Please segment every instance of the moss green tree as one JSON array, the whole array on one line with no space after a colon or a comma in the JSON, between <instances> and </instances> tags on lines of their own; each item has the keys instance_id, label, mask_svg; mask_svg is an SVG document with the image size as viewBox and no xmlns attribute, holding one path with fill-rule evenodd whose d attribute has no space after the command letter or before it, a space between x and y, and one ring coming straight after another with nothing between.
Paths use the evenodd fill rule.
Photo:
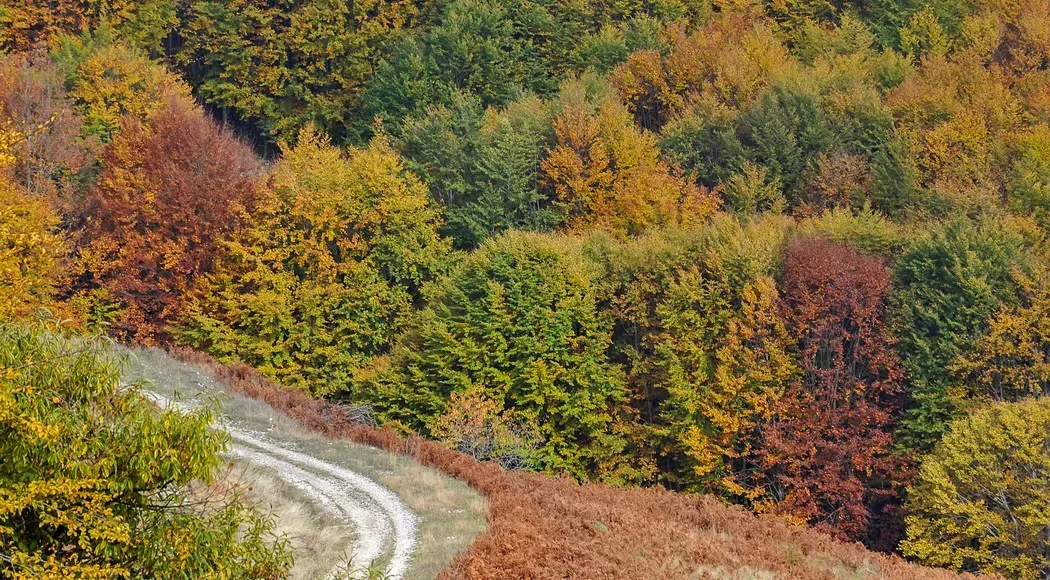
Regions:
<instances>
[{"instance_id":1,"label":"moss green tree","mask_svg":"<svg viewBox=\"0 0 1050 580\"><path fill-rule=\"evenodd\" d=\"M903 442L912 449L928 450L944 432L956 412L959 394L952 391L954 384L949 368L955 357L970 355L987 327L987 321L1002 305L1016 303L1018 288L1014 270L1025 265L1023 245L1019 237L993 223L982 224L960 221L947 223L916 243L897 261L894 274L896 293L893 298L894 324L903 366L910 381L910 402L901 421Z\"/></svg>"},{"instance_id":2,"label":"moss green tree","mask_svg":"<svg viewBox=\"0 0 1050 580\"><path fill-rule=\"evenodd\" d=\"M536 426L541 442L536 456L541 468L555 472L567 472L580 479L617 479L633 468L628 457L621 456L623 442L615 435L615 424L626 396L622 372L606 360L611 336L611 320L597 308L591 274L571 239L512 232L485 243L434 289L430 302L400 342L392 358L395 380L373 395L383 415L421 429L428 420L443 413L449 396L476 388L527 423Z\"/></svg>"}]
</instances>

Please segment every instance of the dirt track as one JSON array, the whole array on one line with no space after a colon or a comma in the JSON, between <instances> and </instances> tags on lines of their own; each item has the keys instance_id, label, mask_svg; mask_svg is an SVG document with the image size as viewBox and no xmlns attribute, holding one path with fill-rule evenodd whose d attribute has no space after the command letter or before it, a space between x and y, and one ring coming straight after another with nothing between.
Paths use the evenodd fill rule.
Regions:
<instances>
[{"instance_id":1,"label":"dirt track","mask_svg":"<svg viewBox=\"0 0 1050 580\"><path fill-rule=\"evenodd\" d=\"M315 502L320 511L346 522L348 532L354 535L352 561L365 567L388 556L388 561L383 571L387 578L399 579L404 576L416 544L417 518L392 491L365 476L294 449L287 448L266 440L263 436L241 429L228 421L222 421L234 444L229 455L255 467L269 470L277 477ZM184 409L193 404L182 402L175 403L157 393L149 394L162 407L173 406Z\"/></svg>"}]
</instances>

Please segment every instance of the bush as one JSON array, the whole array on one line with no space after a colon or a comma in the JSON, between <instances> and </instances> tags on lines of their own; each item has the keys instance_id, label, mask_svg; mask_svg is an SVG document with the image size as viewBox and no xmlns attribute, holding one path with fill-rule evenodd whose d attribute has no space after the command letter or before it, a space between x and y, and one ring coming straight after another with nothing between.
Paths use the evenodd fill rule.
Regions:
<instances>
[{"instance_id":1,"label":"bush","mask_svg":"<svg viewBox=\"0 0 1050 580\"><path fill-rule=\"evenodd\" d=\"M7 564L0 569L0 576L11 578L96 578L127 577L174 578L197 577L276 578L285 576L292 562L283 539L273 536L270 523L239 500L240 490L226 486L220 478L227 435L212 428L214 410L206 408L187 413L173 410L160 411L137 387L120 386L121 362L110 353L106 342L97 339L65 340L46 327L28 329L0 324L0 452L5 459L0 465L0 552Z\"/></svg>"},{"instance_id":2,"label":"bush","mask_svg":"<svg viewBox=\"0 0 1050 580\"><path fill-rule=\"evenodd\" d=\"M479 461L496 461L506 470L528 469L535 461L535 436L514 418L511 411L501 411L499 404L478 390L462 393L453 393L449 398L447 411L431 423L429 430L434 438L446 444L449 448L466 454Z\"/></svg>"}]
</instances>

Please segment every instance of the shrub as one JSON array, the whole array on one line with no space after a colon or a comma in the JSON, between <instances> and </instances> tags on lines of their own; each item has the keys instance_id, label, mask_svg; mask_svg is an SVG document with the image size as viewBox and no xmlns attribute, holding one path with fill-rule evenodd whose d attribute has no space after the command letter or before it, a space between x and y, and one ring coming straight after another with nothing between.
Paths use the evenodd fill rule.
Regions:
<instances>
[{"instance_id":1,"label":"shrub","mask_svg":"<svg viewBox=\"0 0 1050 580\"><path fill-rule=\"evenodd\" d=\"M107 342L97 339L65 340L49 328L28 329L0 324L0 451L5 459L0 465L0 549L5 561L0 574L7 578L222 577L273 579L286 575L292 560L283 540L272 535L271 523L239 500L239 490L226 488L220 478L227 435L212 429L214 410L206 408L186 413L174 410L161 411L135 387L120 386L121 362L109 352Z\"/></svg>"},{"instance_id":2,"label":"shrub","mask_svg":"<svg viewBox=\"0 0 1050 580\"><path fill-rule=\"evenodd\" d=\"M535 436L514 418L512 410L501 411L500 405L478 389L462 393L454 393L450 395L445 413L431 422L429 429L432 436L452 449L466 454L479 461L496 461L506 470L528 469L534 463L535 447Z\"/></svg>"}]
</instances>

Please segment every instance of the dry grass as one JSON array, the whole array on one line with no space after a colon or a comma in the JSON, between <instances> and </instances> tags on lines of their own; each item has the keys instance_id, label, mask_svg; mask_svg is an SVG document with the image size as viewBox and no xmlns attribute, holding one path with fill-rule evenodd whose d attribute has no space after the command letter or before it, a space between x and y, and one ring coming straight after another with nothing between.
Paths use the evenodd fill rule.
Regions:
<instances>
[{"instance_id":1,"label":"dry grass","mask_svg":"<svg viewBox=\"0 0 1050 580\"><path fill-rule=\"evenodd\" d=\"M490 506L489 529L441 573L441 578L514 579L532 578L657 579L727 578L740 579L887 579L916 580L957 578L953 572L916 566L897 557L871 552L859 544L843 543L809 529L795 527L776 517L757 517L738 507L727 507L711 497L679 494L661 489L621 489L599 484L584 484L534 473L508 472L491 463L482 463L418 437L403 438L391 431L352 424L339 406L311 398L304 393L283 390L246 365L219 365L204 355L183 351L176 356L211 368L230 387L264 402L298 420L303 426L331 438L342 438L410 456L420 463L466 482L486 496Z\"/></svg>"},{"instance_id":2,"label":"dry grass","mask_svg":"<svg viewBox=\"0 0 1050 580\"><path fill-rule=\"evenodd\" d=\"M359 444L342 438L331 439L315 429L309 429L287 415L276 411L263 400L247 397L206 367L177 360L157 349L133 349L125 380L151 382L150 389L173 400L217 397L222 405L224 416L240 428L295 447L298 451L366 476L392 490L420 519L417 530L418 542L406 578L435 578L457 554L466 550L477 535L485 530L488 506L485 498L463 482L449 477L402 454L393 454L373 446ZM279 531L287 533L296 551L296 566L293 574L295 578L316 579L346 560L353 534L339 521L316 510L310 500L263 469L249 469L243 476L254 488L254 497L269 504L278 518Z\"/></svg>"}]
</instances>

